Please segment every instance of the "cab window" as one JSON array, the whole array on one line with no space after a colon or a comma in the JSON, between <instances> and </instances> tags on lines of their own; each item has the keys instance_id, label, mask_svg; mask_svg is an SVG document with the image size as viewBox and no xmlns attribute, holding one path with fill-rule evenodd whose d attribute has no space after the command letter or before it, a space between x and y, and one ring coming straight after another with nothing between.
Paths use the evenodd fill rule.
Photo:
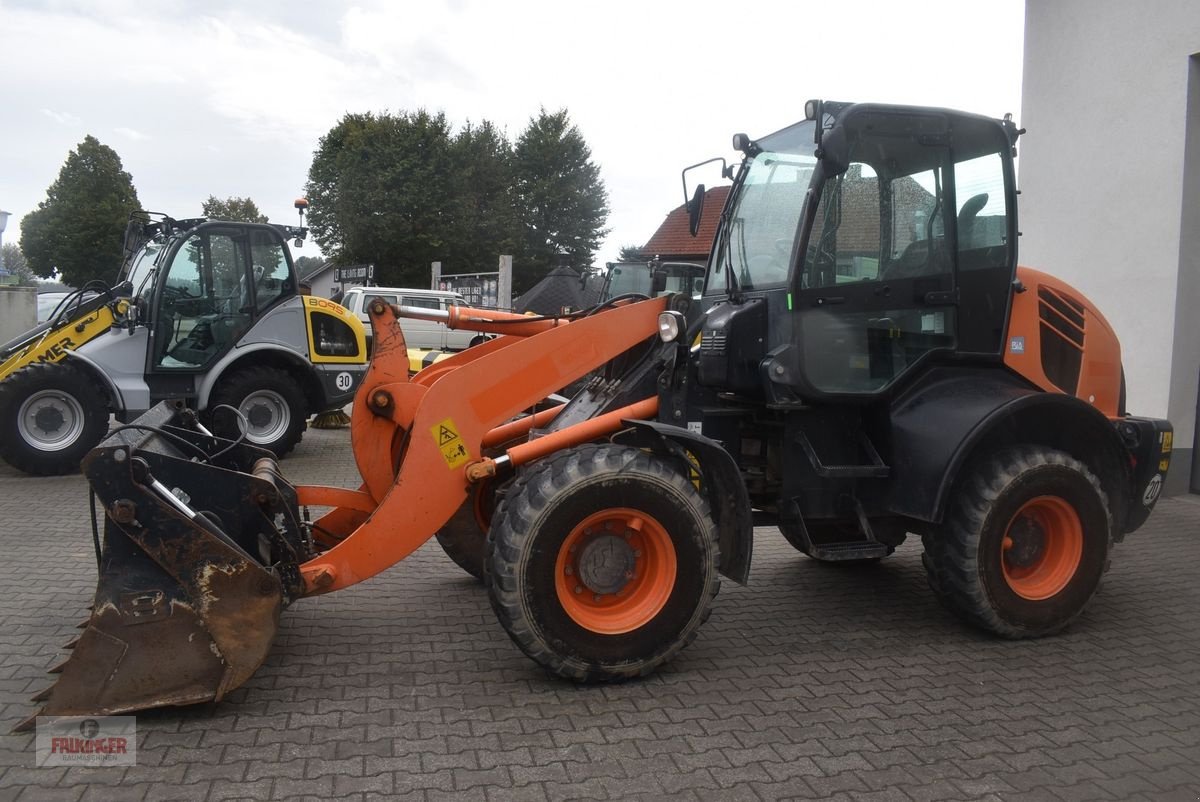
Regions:
<instances>
[{"instance_id":1,"label":"cab window","mask_svg":"<svg viewBox=\"0 0 1200 802\"><path fill-rule=\"evenodd\" d=\"M866 281L891 280L950 272L952 266L944 250L943 183L944 174L941 167L882 177L867 163L851 163L848 170L824 183L810 240L803 278L803 287L816 288Z\"/></svg>"},{"instance_id":2,"label":"cab window","mask_svg":"<svg viewBox=\"0 0 1200 802\"><path fill-rule=\"evenodd\" d=\"M255 309L260 312L264 310L285 294L290 294L292 286L292 278L291 271L283 245L279 239L267 231L257 230L251 232L250 243Z\"/></svg>"},{"instance_id":3,"label":"cab window","mask_svg":"<svg viewBox=\"0 0 1200 802\"><path fill-rule=\"evenodd\" d=\"M233 233L210 231L190 237L175 254L160 285L158 306L155 319L155 354L157 367L172 369L193 369L203 367L233 344L252 320L253 302L247 279L247 266L241 240Z\"/></svg>"}]
</instances>

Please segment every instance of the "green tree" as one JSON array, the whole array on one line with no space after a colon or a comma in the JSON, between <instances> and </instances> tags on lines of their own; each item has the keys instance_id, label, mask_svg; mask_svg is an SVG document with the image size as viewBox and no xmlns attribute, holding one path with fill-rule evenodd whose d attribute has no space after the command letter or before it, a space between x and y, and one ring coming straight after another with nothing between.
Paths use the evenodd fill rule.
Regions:
<instances>
[{"instance_id":1,"label":"green tree","mask_svg":"<svg viewBox=\"0 0 1200 802\"><path fill-rule=\"evenodd\" d=\"M446 116L420 110L412 113L348 114L321 139L310 170L305 192L310 201L309 227L320 248L337 264L375 263L378 283L414 286L428 286L431 262L443 259L452 236L454 219L452 142Z\"/></svg>"},{"instance_id":2,"label":"green tree","mask_svg":"<svg viewBox=\"0 0 1200 802\"><path fill-rule=\"evenodd\" d=\"M643 252L640 246L632 245L625 245L620 248L618 255L618 261L625 262L641 262L648 261L647 257L643 255Z\"/></svg>"},{"instance_id":3,"label":"green tree","mask_svg":"<svg viewBox=\"0 0 1200 802\"><path fill-rule=\"evenodd\" d=\"M62 282L79 288L93 279L113 284L121 265L123 236L130 213L140 208L130 174L124 171L118 154L89 135L68 156L56 180L47 190L47 198L22 219L21 249L33 271L39 276L49 278L58 274Z\"/></svg>"},{"instance_id":4,"label":"green tree","mask_svg":"<svg viewBox=\"0 0 1200 802\"><path fill-rule=\"evenodd\" d=\"M324 265L327 261L319 257L305 256L300 256L294 260L294 264L297 275L301 277L306 276Z\"/></svg>"},{"instance_id":5,"label":"green tree","mask_svg":"<svg viewBox=\"0 0 1200 802\"><path fill-rule=\"evenodd\" d=\"M211 195L202 204L202 212L205 217L217 220L258 223L267 223L269 218L261 213L251 198L231 196L223 200Z\"/></svg>"},{"instance_id":6,"label":"green tree","mask_svg":"<svg viewBox=\"0 0 1200 802\"><path fill-rule=\"evenodd\" d=\"M18 286L37 286L37 277L29 266L25 257L18 245L11 243L5 243L0 248L0 262L5 270L18 277Z\"/></svg>"},{"instance_id":7,"label":"green tree","mask_svg":"<svg viewBox=\"0 0 1200 802\"><path fill-rule=\"evenodd\" d=\"M517 140L514 151L514 172L518 206L524 226L523 247L514 266L514 294L528 288L560 262L559 253L574 267L584 267L591 264L603 238L609 232L605 227L609 213L607 192L589 147L577 127L572 124L566 108L550 114L544 108L533 118Z\"/></svg>"},{"instance_id":8,"label":"green tree","mask_svg":"<svg viewBox=\"0 0 1200 802\"><path fill-rule=\"evenodd\" d=\"M506 136L487 120L478 125L468 124L454 137L451 147L453 170L451 177L451 231L442 259L444 273L495 271L498 255L515 253L521 241L521 224L515 202L512 147Z\"/></svg>"}]
</instances>

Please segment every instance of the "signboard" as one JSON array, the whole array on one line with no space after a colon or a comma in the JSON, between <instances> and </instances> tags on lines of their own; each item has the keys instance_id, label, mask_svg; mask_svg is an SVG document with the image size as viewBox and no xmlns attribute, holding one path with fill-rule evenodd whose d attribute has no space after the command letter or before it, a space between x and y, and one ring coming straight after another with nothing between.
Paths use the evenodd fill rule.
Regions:
<instances>
[{"instance_id":1,"label":"signboard","mask_svg":"<svg viewBox=\"0 0 1200 802\"><path fill-rule=\"evenodd\" d=\"M511 309L512 301L512 255L500 255L497 272L482 272L443 274L441 261L431 262L431 289L436 290L458 292L470 306L476 307L506 310Z\"/></svg>"},{"instance_id":2,"label":"signboard","mask_svg":"<svg viewBox=\"0 0 1200 802\"><path fill-rule=\"evenodd\" d=\"M463 296L470 307L496 308L500 307L499 298L499 273L488 274L444 275L439 278L436 289L447 291L457 292Z\"/></svg>"},{"instance_id":3,"label":"signboard","mask_svg":"<svg viewBox=\"0 0 1200 802\"><path fill-rule=\"evenodd\" d=\"M341 283L358 281L359 282L366 282L374 280L374 264L360 264L341 267L336 268L336 280Z\"/></svg>"}]
</instances>

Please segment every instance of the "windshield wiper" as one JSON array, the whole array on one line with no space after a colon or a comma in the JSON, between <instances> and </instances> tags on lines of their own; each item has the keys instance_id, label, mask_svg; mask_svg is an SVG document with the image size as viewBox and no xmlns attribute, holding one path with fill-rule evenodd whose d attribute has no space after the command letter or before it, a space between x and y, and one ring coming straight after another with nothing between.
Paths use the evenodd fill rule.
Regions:
<instances>
[{"instance_id":1,"label":"windshield wiper","mask_svg":"<svg viewBox=\"0 0 1200 802\"><path fill-rule=\"evenodd\" d=\"M724 212L721 217L721 222L723 253L728 294L731 301L740 302L740 286L733 264L733 257L731 241L732 235L729 214Z\"/></svg>"}]
</instances>

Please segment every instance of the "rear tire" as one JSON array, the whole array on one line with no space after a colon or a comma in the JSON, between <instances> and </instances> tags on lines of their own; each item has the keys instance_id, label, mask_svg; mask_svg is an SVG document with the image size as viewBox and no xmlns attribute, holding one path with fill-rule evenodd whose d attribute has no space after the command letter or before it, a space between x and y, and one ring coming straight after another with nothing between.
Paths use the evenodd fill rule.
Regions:
<instances>
[{"instance_id":1,"label":"rear tire","mask_svg":"<svg viewBox=\"0 0 1200 802\"><path fill-rule=\"evenodd\" d=\"M1106 497L1096 477L1082 462L1062 452L1044 447L1025 446L1002 451L978 466L953 499L944 524L924 537L924 562L932 590L947 607L970 623L1007 638L1038 637L1060 631L1078 616L1095 593L1107 566L1113 526Z\"/></svg>"},{"instance_id":2,"label":"rear tire","mask_svg":"<svg viewBox=\"0 0 1200 802\"><path fill-rule=\"evenodd\" d=\"M14 467L32 475L60 475L78 471L82 458L103 439L108 430L109 406L105 393L85 372L62 362L30 365L14 373L0 384L0 457Z\"/></svg>"},{"instance_id":3,"label":"rear tire","mask_svg":"<svg viewBox=\"0 0 1200 802\"><path fill-rule=\"evenodd\" d=\"M553 673L578 681L610 681L648 674L672 658L695 638L719 589L719 550L714 524L707 504L690 481L687 468L634 448L606 445L586 445L569 449L535 464L515 481L496 514L487 542L486 582L494 611L512 639L528 656Z\"/></svg>"},{"instance_id":4,"label":"rear tire","mask_svg":"<svg viewBox=\"0 0 1200 802\"><path fill-rule=\"evenodd\" d=\"M222 379L209 400L207 416L216 434L231 439L240 437L240 423L238 417L228 410L217 410L218 405L225 404L241 411L248 421L250 427L244 442L272 451L279 459L290 452L300 441L307 426L308 408L304 393L292 375L284 370L270 366L240 369Z\"/></svg>"}]
</instances>

